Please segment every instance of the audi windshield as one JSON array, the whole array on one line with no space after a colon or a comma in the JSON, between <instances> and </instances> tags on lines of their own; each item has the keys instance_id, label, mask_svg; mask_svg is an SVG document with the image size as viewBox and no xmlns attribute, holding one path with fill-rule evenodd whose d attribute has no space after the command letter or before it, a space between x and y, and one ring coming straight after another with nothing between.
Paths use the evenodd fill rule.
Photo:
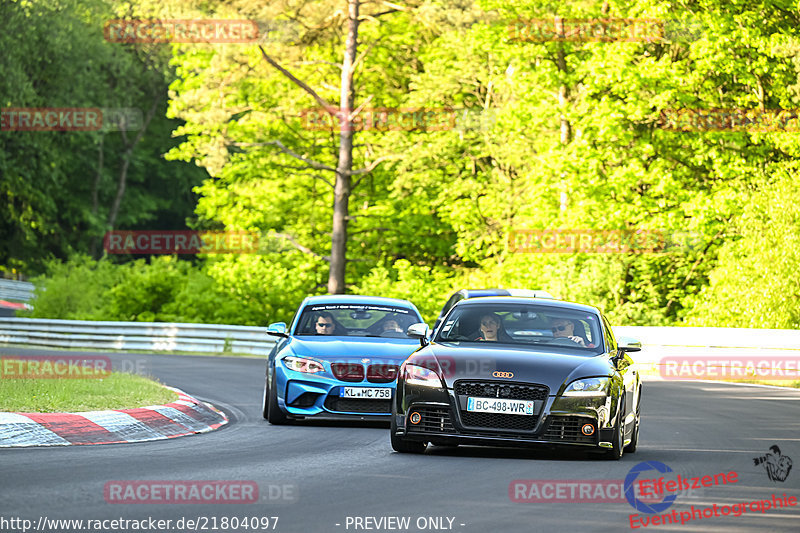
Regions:
<instances>
[{"instance_id":1,"label":"audi windshield","mask_svg":"<svg viewBox=\"0 0 800 533\"><path fill-rule=\"evenodd\" d=\"M436 333L435 342L491 343L530 346L561 347L592 355L603 353L604 346L598 317L592 313L566 308L520 304L473 305L456 306Z\"/></svg>"}]
</instances>

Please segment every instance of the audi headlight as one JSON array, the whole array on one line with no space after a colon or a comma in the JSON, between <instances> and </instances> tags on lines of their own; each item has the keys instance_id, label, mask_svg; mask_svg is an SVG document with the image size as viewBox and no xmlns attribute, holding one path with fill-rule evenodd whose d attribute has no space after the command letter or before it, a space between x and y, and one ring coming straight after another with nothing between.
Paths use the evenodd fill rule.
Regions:
<instances>
[{"instance_id":1,"label":"audi headlight","mask_svg":"<svg viewBox=\"0 0 800 533\"><path fill-rule=\"evenodd\" d=\"M286 356L282 360L286 367L295 371L307 373L315 373L324 371L325 369L322 363L314 359L290 356Z\"/></svg>"},{"instance_id":2,"label":"audi headlight","mask_svg":"<svg viewBox=\"0 0 800 533\"><path fill-rule=\"evenodd\" d=\"M563 396L580 397L589 397L606 396L609 385L610 379L606 377L595 377L593 378L583 378L571 382L564 391Z\"/></svg>"},{"instance_id":3,"label":"audi headlight","mask_svg":"<svg viewBox=\"0 0 800 533\"><path fill-rule=\"evenodd\" d=\"M440 377L436 372L424 367L411 364L404 364L403 379L407 384L440 388L443 386Z\"/></svg>"}]
</instances>

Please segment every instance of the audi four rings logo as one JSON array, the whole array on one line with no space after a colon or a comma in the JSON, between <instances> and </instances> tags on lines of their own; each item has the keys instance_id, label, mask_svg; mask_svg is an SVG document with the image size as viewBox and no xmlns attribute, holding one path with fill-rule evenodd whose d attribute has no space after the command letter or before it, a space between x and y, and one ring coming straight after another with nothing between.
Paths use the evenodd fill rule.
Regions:
<instances>
[{"instance_id":1,"label":"audi four rings logo","mask_svg":"<svg viewBox=\"0 0 800 533\"><path fill-rule=\"evenodd\" d=\"M514 374L511 372L496 371L492 373L493 376L499 378L513 378Z\"/></svg>"}]
</instances>

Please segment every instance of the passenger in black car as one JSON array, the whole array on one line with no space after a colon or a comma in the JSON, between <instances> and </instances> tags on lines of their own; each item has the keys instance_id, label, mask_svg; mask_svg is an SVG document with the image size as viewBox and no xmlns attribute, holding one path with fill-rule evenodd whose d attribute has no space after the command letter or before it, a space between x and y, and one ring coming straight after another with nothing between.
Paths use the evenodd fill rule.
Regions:
<instances>
[{"instance_id":1,"label":"passenger in black car","mask_svg":"<svg viewBox=\"0 0 800 533\"><path fill-rule=\"evenodd\" d=\"M557 318L553 320L551 329L555 338L565 338L570 340L582 347L586 347L586 340L582 337L575 334L575 324L573 320L562 318Z\"/></svg>"}]
</instances>

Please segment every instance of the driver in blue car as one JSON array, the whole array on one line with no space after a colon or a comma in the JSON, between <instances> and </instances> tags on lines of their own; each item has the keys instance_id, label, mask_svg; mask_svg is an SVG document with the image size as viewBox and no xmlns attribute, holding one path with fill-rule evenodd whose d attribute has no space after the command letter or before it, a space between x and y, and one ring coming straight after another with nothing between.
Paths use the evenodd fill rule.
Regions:
<instances>
[{"instance_id":1,"label":"driver in blue car","mask_svg":"<svg viewBox=\"0 0 800 533\"><path fill-rule=\"evenodd\" d=\"M318 315L315 323L316 335L333 335L335 330L336 326L333 315L328 312L323 312Z\"/></svg>"}]
</instances>

